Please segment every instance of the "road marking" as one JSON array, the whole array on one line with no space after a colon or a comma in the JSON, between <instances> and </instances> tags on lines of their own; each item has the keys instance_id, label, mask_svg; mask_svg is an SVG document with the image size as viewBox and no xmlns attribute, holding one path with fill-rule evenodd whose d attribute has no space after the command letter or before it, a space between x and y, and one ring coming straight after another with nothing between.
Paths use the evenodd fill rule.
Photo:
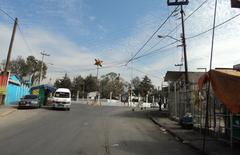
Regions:
<instances>
[{"instance_id":1,"label":"road marking","mask_svg":"<svg viewBox=\"0 0 240 155\"><path fill-rule=\"evenodd\" d=\"M4 117L18 110L16 109L10 109L0 114L0 117Z\"/></svg>"}]
</instances>

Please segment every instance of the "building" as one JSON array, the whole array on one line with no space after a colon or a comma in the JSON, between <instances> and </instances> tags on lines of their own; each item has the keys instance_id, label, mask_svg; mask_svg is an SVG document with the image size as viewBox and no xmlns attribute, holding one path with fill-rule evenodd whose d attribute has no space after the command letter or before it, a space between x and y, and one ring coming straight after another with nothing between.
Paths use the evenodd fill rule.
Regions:
<instances>
[{"instance_id":1,"label":"building","mask_svg":"<svg viewBox=\"0 0 240 155\"><path fill-rule=\"evenodd\" d=\"M97 99L98 92L96 91L92 92L89 92L87 95L87 99L89 100L93 100Z\"/></svg>"},{"instance_id":2,"label":"building","mask_svg":"<svg viewBox=\"0 0 240 155\"><path fill-rule=\"evenodd\" d=\"M43 105L51 104L52 103L48 103L48 99L52 97L54 92L56 91L56 88L52 86L47 84L42 84L44 85L35 86L30 89L31 94L38 95L40 99L40 104Z\"/></svg>"},{"instance_id":3,"label":"building","mask_svg":"<svg viewBox=\"0 0 240 155\"><path fill-rule=\"evenodd\" d=\"M5 105L16 105L24 95L26 95L30 94L31 79L29 76L28 81L26 77L25 80L21 79L17 74L11 74L8 80L7 88L6 92L5 101Z\"/></svg>"},{"instance_id":4,"label":"building","mask_svg":"<svg viewBox=\"0 0 240 155\"><path fill-rule=\"evenodd\" d=\"M196 90L198 80L201 76L205 74L205 72L188 72L189 83L188 88L188 92L186 92L185 83L185 72L183 71L168 71L165 76L164 79L165 82L168 82L169 85L167 89L167 97L166 95L167 100L167 104L170 114L171 117L177 119L177 120L183 117L184 114L188 112L193 113L194 106L195 96L197 89Z\"/></svg>"}]
</instances>

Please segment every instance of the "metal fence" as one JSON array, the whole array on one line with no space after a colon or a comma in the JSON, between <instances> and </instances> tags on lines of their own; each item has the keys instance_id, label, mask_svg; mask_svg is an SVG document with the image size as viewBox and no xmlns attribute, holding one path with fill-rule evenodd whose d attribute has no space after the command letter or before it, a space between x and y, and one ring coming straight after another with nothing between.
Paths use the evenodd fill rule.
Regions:
<instances>
[{"instance_id":1,"label":"metal fence","mask_svg":"<svg viewBox=\"0 0 240 155\"><path fill-rule=\"evenodd\" d=\"M190 112L193 117L194 128L199 130L201 132L205 130L206 108L206 89L203 89L200 94L197 89L197 84L192 82L189 86L187 91L182 83L175 82L170 84L167 95L169 112L170 117L178 121L183 117L185 113ZM208 113L207 129L208 133L217 139L228 142L232 146L236 140L240 143L240 114L233 114L229 112L223 103L214 95L212 91L210 91L210 95Z\"/></svg>"}]
</instances>

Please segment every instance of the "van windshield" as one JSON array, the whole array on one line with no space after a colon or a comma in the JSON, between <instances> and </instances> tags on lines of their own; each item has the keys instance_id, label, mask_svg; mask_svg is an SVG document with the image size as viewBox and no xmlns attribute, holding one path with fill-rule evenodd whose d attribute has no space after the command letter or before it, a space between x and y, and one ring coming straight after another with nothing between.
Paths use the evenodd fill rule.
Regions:
<instances>
[{"instance_id":1,"label":"van windshield","mask_svg":"<svg viewBox=\"0 0 240 155\"><path fill-rule=\"evenodd\" d=\"M28 95L24 96L24 99L37 99L39 97L36 95Z\"/></svg>"},{"instance_id":2,"label":"van windshield","mask_svg":"<svg viewBox=\"0 0 240 155\"><path fill-rule=\"evenodd\" d=\"M70 94L66 92L56 92L55 95L55 97L64 98L69 98L70 96Z\"/></svg>"}]
</instances>

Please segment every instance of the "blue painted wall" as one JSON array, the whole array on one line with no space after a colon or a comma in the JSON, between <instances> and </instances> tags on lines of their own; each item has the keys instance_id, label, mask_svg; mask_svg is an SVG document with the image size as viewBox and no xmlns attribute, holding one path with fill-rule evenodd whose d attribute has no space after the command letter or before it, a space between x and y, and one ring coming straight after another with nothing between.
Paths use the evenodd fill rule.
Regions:
<instances>
[{"instance_id":1,"label":"blue painted wall","mask_svg":"<svg viewBox=\"0 0 240 155\"><path fill-rule=\"evenodd\" d=\"M30 94L30 87L25 84L22 83L17 75L12 75L9 80L7 91L6 97L5 100L5 105L16 105L24 95Z\"/></svg>"}]
</instances>

